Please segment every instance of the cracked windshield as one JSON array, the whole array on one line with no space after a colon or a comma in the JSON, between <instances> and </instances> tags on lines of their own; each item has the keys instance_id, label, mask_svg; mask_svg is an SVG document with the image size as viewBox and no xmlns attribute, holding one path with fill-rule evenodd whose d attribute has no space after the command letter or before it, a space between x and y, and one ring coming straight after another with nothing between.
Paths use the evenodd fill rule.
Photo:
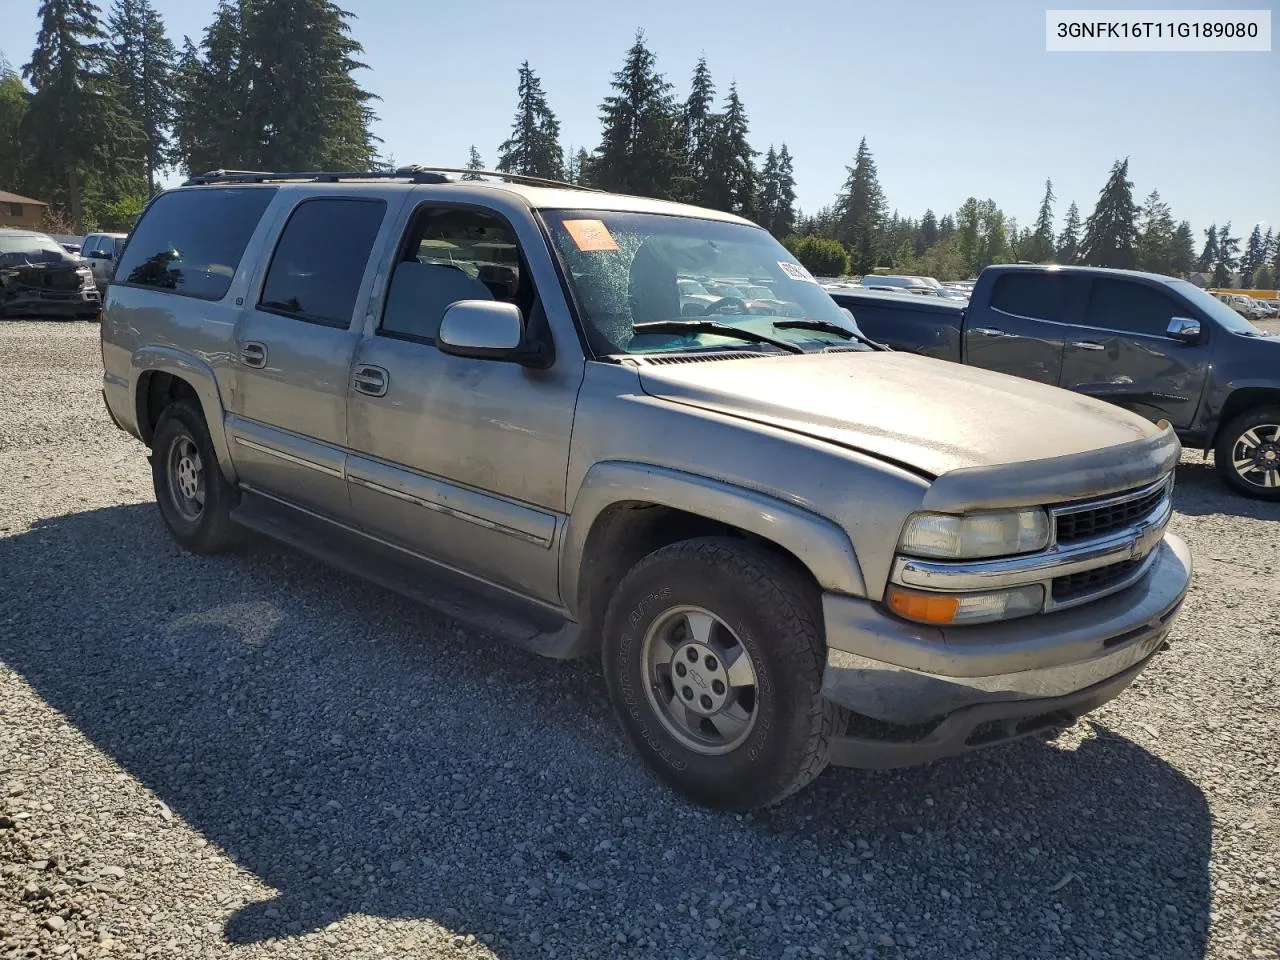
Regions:
<instances>
[{"instance_id":1,"label":"cracked windshield","mask_svg":"<svg viewBox=\"0 0 1280 960\"><path fill-rule=\"evenodd\" d=\"M645 353L710 349L781 349L755 337L814 347L847 342L857 328L793 256L764 230L742 224L662 215L592 211L586 212L555 212L545 215L591 345L597 354ZM686 329L645 330L643 326L666 321L687 321ZM812 321L837 328L829 331L788 327L788 321ZM707 323L723 328L711 333Z\"/></svg>"}]
</instances>

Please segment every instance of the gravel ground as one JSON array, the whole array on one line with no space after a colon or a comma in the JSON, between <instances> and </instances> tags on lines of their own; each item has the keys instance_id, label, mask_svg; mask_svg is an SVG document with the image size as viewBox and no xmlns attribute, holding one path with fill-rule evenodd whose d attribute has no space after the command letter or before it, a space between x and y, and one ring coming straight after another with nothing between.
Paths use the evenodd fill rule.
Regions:
<instances>
[{"instance_id":1,"label":"gravel ground","mask_svg":"<svg viewBox=\"0 0 1280 960\"><path fill-rule=\"evenodd\" d=\"M97 327L92 324L0 323L0 957L603 957L1264 958L1280 957L1280 719L1276 649L1280 634L1280 507L1230 497L1196 454L1180 469L1175 528L1196 550L1198 575L1169 650L1127 694L1052 742L1030 741L899 773L832 770L784 806L746 818L705 812L674 799L633 758L612 718L596 664L544 662L270 544L254 543L230 558L189 557L167 539L154 506L143 448L110 426L99 397Z\"/></svg>"}]
</instances>

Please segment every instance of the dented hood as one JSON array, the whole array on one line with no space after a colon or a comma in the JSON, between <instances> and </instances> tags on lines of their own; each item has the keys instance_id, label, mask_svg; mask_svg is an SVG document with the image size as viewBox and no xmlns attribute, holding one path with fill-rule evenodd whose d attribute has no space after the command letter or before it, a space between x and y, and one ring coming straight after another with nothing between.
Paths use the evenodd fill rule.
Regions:
<instances>
[{"instance_id":1,"label":"dented hood","mask_svg":"<svg viewBox=\"0 0 1280 960\"><path fill-rule=\"evenodd\" d=\"M1125 444L1132 451L1178 446L1170 431L1112 405L1029 380L904 353L876 352L840 352L685 363L642 363L639 372L642 388L651 396L753 420L871 454L933 478L957 471L985 473L989 468L1022 464L1026 482L1047 471L1025 471L1026 462L1099 463L1125 455L1112 449Z\"/></svg>"}]
</instances>

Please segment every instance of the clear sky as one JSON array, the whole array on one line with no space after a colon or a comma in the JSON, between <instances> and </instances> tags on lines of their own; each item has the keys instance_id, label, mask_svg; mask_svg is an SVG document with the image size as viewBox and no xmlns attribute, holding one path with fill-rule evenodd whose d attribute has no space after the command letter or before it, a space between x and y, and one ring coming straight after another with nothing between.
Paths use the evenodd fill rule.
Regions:
<instances>
[{"instance_id":1,"label":"clear sky","mask_svg":"<svg viewBox=\"0 0 1280 960\"><path fill-rule=\"evenodd\" d=\"M597 110L639 27L682 99L698 54L705 54L721 94L736 80L750 119L754 147L786 142L794 157L800 205L811 212L834 198L861 137L868 138L890 206L910 215L954 211L967 196L990 197L1023 225L1033 221L1047 176L1055 181L1057 226L1072 199L1088 215L1113 161L1127 155L1138 198L1155 188L1198 233L1211 222L1232 220L1234 232L1246 234L1255 221L1280 221L1280 53L1045 53L1045 9L1074 5L1008 0L861 3L848 0L810 0L788 4L758 0L646 0L642 4L572 0L436 4L419 0L342 0L371 69L360 74L360 83L379 96L377 132L395 161L462 165L473 142L489 165L511 125L518 63L528 58L561 122L565 145L595 147L601 134ZM0 49L15 66L27 62L35 38L39 0L0 0ZM177 43L185 33L198 40L211 15L215 0L154 0ZM1272 9L1273 31L1280 29L1275 0L1198 1L1194 6ZM1080 8L1125 7L1091 0ZM1194 5L1161 0L1162 9Z\"/></svg>"}]
</instances>

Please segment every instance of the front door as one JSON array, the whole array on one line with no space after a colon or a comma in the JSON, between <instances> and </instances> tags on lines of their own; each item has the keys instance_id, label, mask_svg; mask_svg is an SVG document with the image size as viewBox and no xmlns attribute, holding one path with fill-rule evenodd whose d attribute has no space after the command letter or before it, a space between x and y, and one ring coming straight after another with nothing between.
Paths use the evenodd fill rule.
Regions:
<instances>
[{"instance_id":1,"label":"front door","mask_svg":"<svg viewBox=\"0 0 1280 960\"><path fill-rule=\"evenodd\" d=\"M990 297L990 309L977 317L966 317L964 329L964 363L1049 384L1057 384L1061 371L1064 323L1079 303L1079 281L1070 275L1044 271L1011 271L996 277Z\"/></svg>"},{"instance_id":2,"label":"front door","mask_svg":"<svg viewBox=\"0 0 1280 960\"><path fill-rule=\"evenodd\" d=\"M332 517L349 518L350 505L345 482L346 400L351 361L360 334L351 327L372 251L387 209L385 200L326 196L303 199L290 214L257 292L255 301L242 315L235 330L236 372L227 421L231 452L241 482L250 488Z\"/></svg>"},{"instance_id":3,"label":"front door","mask_svg":"<svg viewBox=\"0 0 1280 960\"><path fill-rule=\"evenodd\" d=\"M515 233L501 215L477 209L430 205L415 210L400 245L378 326L360 341L354 362L348 406L349 488L355 516L368 532L427 557L535 599L554 602L558 595L555 539L566 512L566 472L574 406L583 371L580 357L563 357L545 371L497 361L460 358L441 353L434 344L445 309L458 300L502 300L519 305L532 333L549 337L542 306Z\"/></svg>"},{"instance_id":4,"label":"front door","mask_svg":"<svg viewBox=\"0 0 1280 960\"><path fill-rule=\"evenodd\" d=\"M1117 404L1151 420L1167 419L1175 428L1187 428L1193 423L1207 376L1212 325L1187 304L1167 294L1157 282L1123 276L1093 278L1083 325L1074 327L1066 342L1060 386ZM1177 316L1201 321L1202 340L1190 345L1167 336L1169 321Z\"/></svg>"}]
</instances>

